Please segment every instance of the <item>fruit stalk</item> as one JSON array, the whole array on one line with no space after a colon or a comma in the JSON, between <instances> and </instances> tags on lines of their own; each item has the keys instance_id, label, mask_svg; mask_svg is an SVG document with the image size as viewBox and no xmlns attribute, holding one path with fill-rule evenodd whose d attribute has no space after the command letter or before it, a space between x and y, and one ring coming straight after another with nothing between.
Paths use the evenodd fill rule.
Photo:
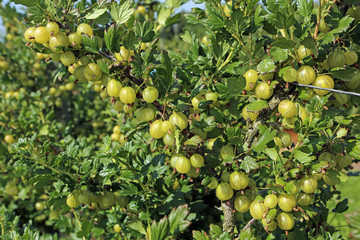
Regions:
<instances>
[{"instance_id":1,"label":"fruit stalk","mask_svg":"<svg viewBox=\"0 0 360 240\"><path fill-rule=\"evenodd\" d=\"M242 232L251 227L251 225L257 220L254 218L252 218L244 227L241 232Z\"/></svg>"}]
</instances>

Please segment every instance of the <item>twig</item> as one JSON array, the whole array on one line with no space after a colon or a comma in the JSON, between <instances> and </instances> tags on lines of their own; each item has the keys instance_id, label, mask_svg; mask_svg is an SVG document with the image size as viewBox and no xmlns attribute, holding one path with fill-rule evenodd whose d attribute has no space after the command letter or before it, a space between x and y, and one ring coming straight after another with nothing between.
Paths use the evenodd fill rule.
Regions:
<instances>
[{"instance_id":1,"label":"twig","mask_svg":"<svg viewBox=\"0 0 360 240\"><path fill-rule=\"evenodd\" d=\"M254 139L258 133L259 131L258 127L259 125L263 125L266 121L268 121L270 115L268 111L272 112L279 104L285 97L283 96L287 96L286 99L291 99L296 93L294 92L295 88L294 86L291 90L291 88L288 89L287 94L284 94L284 86L279 84L275 89L274 92L273 96L268 103L270 108L260 111L258 119L254 122L248 131L246 135L245 141L248 145L249 149L250 148Z\"/></svg>"},{"instance_id":2,"label":"twig","mask_svg":"<svg viewBox=\"0 0 360 240\"><path fill-rule=\"evenodd\" d=\"M360 93L351 92L339 90L326 88L323 88L311 85L307 85L295 83L290 83L297 86L306 87L322 90L325 90L338 93L351 95L358 96L360 97Z\"/></svg>"},{"instance_id":3,"label":"twig","mask_svg":"<svg viewBox=\"0 0 360 240\"><path fill-rule=\"evenodd\" d=\"M254 218L252 218L245 226L242 230L241 232L242 232L251 227L251 225L257 220Z\"/></svg>"},{"instance_id":4,"label":"twig","mask_svg":"<svg viewBox=\"0 0 360 240\"><path fill-rule=\"evenodd\" d=\"M223 229L223 231L232 232L233 232L234 226L234 212L233 214L234 206L234 198L229 199L231 200L221 202L221 208L224 214Z\"/></svg>"},{"instance_id":5,"label":"twig","mask_svg":"<svg viewBox=\"0 0 360 240\"><path fill-rule=\"evenodd\" d=\"M314 39L316 40L318 35L319 27L321 18L321 14L322 0L320 0L319 3L319 14L318 12L317 20L314 33Z\"/></svg>"},{"instance_id":6,"label":"twig","mask_svg":"<svg viewBox=\"0 0 360 240\"><path fill-rule=\"evenodd\" d=\"M116 61L116 58L111 54L106 53L102 51L99 51L99 54L113 61Z\"/></svg>"}]
</instances>

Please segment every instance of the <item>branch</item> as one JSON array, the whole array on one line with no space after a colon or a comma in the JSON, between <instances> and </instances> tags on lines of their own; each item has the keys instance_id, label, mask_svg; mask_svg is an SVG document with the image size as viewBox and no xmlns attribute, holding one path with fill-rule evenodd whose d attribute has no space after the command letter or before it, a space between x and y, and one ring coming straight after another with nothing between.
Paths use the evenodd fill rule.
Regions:
<instances>
[{"instance_id":1,"label":"branch","mask_svg":"<svg viewBox=\"0 0 360 240\"><path fill-rule=\"evenodd\" d=\"M223 231L226 231L230 233L233 232L234 226L234 212L233 214L234 206L234 198L229 199L231 200L221 202L221 206L224 216L223 227Z\"/></svg>"},{"instance_id":2,"label":"branch","mask_svg":"<svg viewBox=\"0 0 360 240\"><path fill-rule=\"evenodd\" d=\"M118 60L111 54L106 53L102 51L99 51L99 54L113 61L114 61Z\"/></svg>"},{"instance_id":3,"label":"branch","mask_svg":"<svg viewBox=\"0 0 360 240\"><path fill-rule=\"evenodd\" d=\"M276 108L283 99L291 99L294 95L295 86L293 86L289 85L289 87L285 93L284 89L286 89L284 85L280 84L275 87L274 93L271 99L269 100L268 105L269 103L269 108L261 111L258 117L253 124L249 129L246 134L245 142L249 145L247 146L250 147L254 139L258 133L259 131L258 126L264 124L268 121L272 111ZM289 97L284 97L284 96L288 96Z\"/></svg>"},{"instance_id":4,"label":"branch","mask_svg":"<svg viewBox=\"0 0 360 240\"><path fill-rule=\"evenodd\" d=\"M257 220L254 218L252 218L245 226L242 230L241 232L242 232L251 227L251 225Z\"/></svg>"}]
</instances>

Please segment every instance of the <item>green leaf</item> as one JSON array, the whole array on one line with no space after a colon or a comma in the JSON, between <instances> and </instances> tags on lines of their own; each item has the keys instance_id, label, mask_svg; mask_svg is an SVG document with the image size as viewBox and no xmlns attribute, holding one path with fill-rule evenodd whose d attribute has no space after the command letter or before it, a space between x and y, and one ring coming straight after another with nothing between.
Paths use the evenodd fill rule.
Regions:
<instances>
[{"instance_id":1,"label":"green leaf","mask_svg":"<svg viewBox=\"0 0 360 240\"><path fill-rule=\"evenodd\" d=\"M246 156L240 166L241 169L245 170L246 173L248 173L252 170L254 169L258 169L259 168L259 164L257 162L255 158L248 156Z\"/></svg>"},{"instance_id":2,"label":"green leaf","mask_svg":"<svg viewBox=\"0 0 360 240\"><path fill-rule=\"evenodd\" d=\"M272 47L270 51L270 55L272 56L274 61L277 62L283 62L288 59L288 50L277 47Z\"/></svg>"},{"instance_id":3,"label":"green leaf","mask_svg":"<svg viewBox=\"0 0 360 240\"><path fill-rule=\"evenodd\" d=\"M277 150L274 148L267 148L266 147L265 152L272 160L277 161L279 159L279 155Z\"/></svg>"},{"instance_id":4,"label":"green leaf","mask_svg":"<svg viewBox=\"0 0 360 240\"><path fill-rule=\"evenodd\" d=\"M239 240L254 240L256 239L252 233L250 228L248 228L244 231L242 231L239 237Z\"/></svg>"},{"instance_id":5,"label":"green leaf","mask_svg":"<svg viewBox=\"0 0 360 240\"><path fill-rule=\"evenodd\" d=\"M97 39L94 36L90 37L84 34L82 34L82 42L85 47L85 51L86 50L92 53L98 53L99 48Z\"/></svg>"},{"instance_id":6,"label":"green leaf","mask_svg":"<svg viewBox=\"0 0 360 240\"><path fill-rule=\"evenodd\" d=\"M107 49L111 52L120 52L120 49L121 37L123 34L123 32L121 28L117 28L115 25L111 25L108 29L105 29L104 34L104 38Z\"/></svg>"},{"instance_id":7,"label":"green leaf","mask_svg":"<svg viewBox=\"0 0 360 240\"><path fill-rule=\"evenodd\" d=\"M134 219L130 220L127 224L128 227L144 235L146 234L146 231L144 226L142 222L138 219Z\"/></svg>"},{"instance_id":8,"label":"green leaf","mask_svg":"<svg viewBox=\"0 0 360 240\"><path fill-rule=\"evenodd\" d=\"M37 4L39 4L39 0L9 0L12 2L16 4L20 4L28 7L31 7Z\"/></svg>"},{"instance_id":9,"label":"green leaf","mask_svg":"<svg viewBox=\"0 0 360 240\"><path fill-rule=\"evenodd\" d=\"M249 19L246 17L244 17L244 13L239 9L237 9L233 11L231 15L231 20L226 19L226 25L225 25L228 31L236 35L237 36L241 36L243 32L247 31L246 30L249 26Z\"/></svg>"},{"instance_id":10,"label":"green leaf","mask_svg":"<svg viewBox=\"0 0 360 240\"><path fill-rule=\"evenodd\" d=\"M349 28L351 23L354 19L348 15L346 15L340 20L332 19L333 22L337 23L335 28L326 34L322 36L320 34L319 39L323 39L322 44L326 44L332 42L333 40L334 35L337 34L344 32L345 30Z\"/></svg>"},{"instance_id":11,"label":"green leaf","mask_svg":"<svg viewBox=\"0 0 360 240\"><path fill-rule=\"evenodd\" d=\"M185 141L184 145L199 146L199 145L202 141L201 137L197 135L195 135L189 139L186 141Z\"/></svg>"},{"instance_id":12,"label":"green leaf","mask_svg":"<svg viewBox=\"0 0 360 240\"><path fill-rule=\"evenodd\" d=\"M275 219L277 211L276 209L271 209L266 216L266 222L269 223Z\"/></svg>"},{"instance_id":13,"label":"green leaf","mask_svg":"<svg viewBox=\"0 0 360 240\"><path fill-rule=\"evenodd\" d=\"M336 134L336 138L341 138L347 135L348 131L348 130L344 128L340 128L337 132Z\"/></svg>"},{"instance_id":14,"label":"green leaf","mask_svg":"<svg viewBox=\"0 0 360 240\"><path fill-rule=\"evenodd\" d=\"M310 37L305 38L303 41L300 42L307 48L310 49L315 56L319 55L318 54L318 51L316 46L315 43L314 39Z\"/></svg>"},{"instance_id":15,"label":"green leaf","mask_svg":"<svg viewBox=\"0 0 360 240\"><path fill-rule=\"evenodd\" d=\"M214 8L210 8L209 10L208 8L208 17L206 20L207 25L213 30L217 30L221 29L224 25L224 21L222 16L219 11L215 11L218 10Z\"/></svg>"},{"instance_id":16,"label":"green leaf","mask_svg":"<svg viewBox=\"0 0 360 240\"><path fill-rule=\"evenodd\" d=\"M285 191L289 193L296 187L296 185L295 181L289 181L291 182L287 182L284 188Z\"/></svg>"},{"instance_id":17,"label":"green leaf","mask_svg":"<svg viewBox=\"0 0 360 240\"><path fill-rule=\"evenodd\" d=\"M150 42L154 40L155 36L154 27L154 23L149 21L145 21L143 22L137 21L135 25L134 31L136 35L136 37L140 39L141 42Z\"/></svg>"},{"instance_id":18,"label":"green leaf","mask_svg":"<svg viewBox=\"0 0 360 240\"><path fill-rule=\"evenodd\" d=\"M296 160L297 160L301 163L303 163L303 164L312 162L312 161L317 158L314 156L310 156L310 154L302 152L303 151L298 150L296 151L294 156Z\"/></svg>"},{"instance_id":19,"label":"green leaf","mask_svg":"<svg viewBox=\"0 0 360 240\"><path fill-rule=\"evenodd\" d=\"M201 232L199 231L194 230L193 233L192 237L193 237L194 240L210 240L209 236L207 235L205 231L202 230Z\"/></svg>"},{"instance_id":20,"label":"green leaf","mask_svg":"<svg viewBox=\"0 0 360 240\"><path fill-rule=\"evenodd\" d=\"M190 224L192 222L185 220L188 215L191 212L189 211L188 210L188 205L182 205L178 207L173 209L169 215L169 219L168 217L170 229L171 234L173 234L176 232L182 233Z\"/></svg>"},{"instance_id":21,"label":"green leaf","mask_svg":"<svg viewBox=\"0 0 360 240\"><path fill-rule=\"evenodd\" d=\"M344 69L339 69L334 71L330 71L329 74L334 78L335 78L346 81L350 81L353 76L354 76L357 71L357 69L353 68L348 68Z\"/></svg>"},{"instance_id":22,"label":"green leaf","mask_svg":"<svg viewBox=\"0 0 360 240\"><path fill-rule=\"evenodd\" d=\"M53 85L57 80L62 81L63 77L65 76L67 72L67 68L64 66L62 66L56 73L53 79Z\"/></svg>"},{"instance_id":23,"label":"green leaf","mask_svg":"<svg viewBox=\"0 0 360 240\"><path fill-rule=\"evenodd\" d=\"M268 102L264 100L258 100L253 102L248 105L248 111L257 112L262 111L260 110L265 109L269 108Z\"/></svg>"},{"instance_id":24,"label":"green leaf","mask_svg":"<svg viewBox=\"0 0 360 240\"><path fill-rule=\"evenodd\" d=\"M135 50L135 44L139 43L138 42L138 40L136 38L135 34L131 29L126 35L123 40L124 47L129 50Z\"/></svg>"},{"instance_id":25,"label":"green leaf","mask_svg":"<svg viewBox=\"0 0 360 240\"><path fill-rule=\"evenodd\" d=\"M47 125L45 125L40 129L39 134L41 136L47 136L49 133L49 126Z\"/></svg>"},{"instance_id":26,"label":"green leaf","mask_svg":"<svg viewBox=\"0 0 360 240\"><path fill-rule=\"evenodd\" d=\"M338 213L342 213L348 210L349 208L348 203L348 199L344 199L344 200L340 202L336 205L335 209L332 210L332 212Z\"/></svg>"},{"instance_id":27,"label":"green leaf","mask_svg":"<svg viewBox=\"0 0 360 240\"><path fill-rule=\"evenodd\" d=\"M161 83L160 85L159 83L159 92L164 95L166 95L165 94L172 83L173 82L172 73L173 69L170 58L169 57L167 51L162 50L160 57L161 66L158 68L157 69L158 74L160 75Z\"/></svg>"},{"instance_id":28,"label":"green leaf","mask_svg":"<svg viewBox=\"0 0 360 240\"><path fill-rule=\"evenodd\" d=\"M150 229L151 231L151 239L154 240L164 240L169 234L170 226L169 228L169 223L166 215L165 217L161 219L158 223L154 220L152 224Z\"/></svg>"},{"instance_id":29,"label":"green leaf","mask_svg":"<svg viewBox=\"0 0 360 240\"><path fill-rule=\"evenodd\" d=\"M217 237L221 235L223 232L222 228L217 225L213 224L211 224L210 227L210 234L212 238L213 239L217 239Z\"/></svg>"},{"instance_id":30,"label":"green leaf","mask_svg":"<svg viewBox=\"0 0 360 240\"><path fill-rule=\"evenodd\" d=\"M99 8L95 8L91 9L87 15L84 17L87 19L91 19L93 20L98 18L107 11L107 7L101 7Z\"/></svg>"},{"instance_id":31,"label":"green leaf","mask_svg":"<svg viewBox=\"0 0 360 240\"><path fill-rule=\"evenodd\" d=\"M287 29L289 28L294 24L295 20L294 16L291 14L286 15L288 14L286 13L278 12L275 14L271 14L268 18L269 22L273 24L277 29Z\"/></svg>"},{"instance_id":32,"label":"green leaf","mask_svg":"<svg viewBox=\"0 0 360 240\"><path fill-rule=\"evenodd\" d=\"M274 62L271 58L272 57L267 57L258 64L257 67L258 72L260 72L262 74L272 72L276 69L276 66Z\"/></svg>"},{"instance_id":33,"label":"green leaf","mask_svg":"<svg viewBox=\"0 0 360 240\"><path fill-rule=\"evenodd\" d=\"M102 60L98 60L97 63L97 64L100 68L103 73L110 74L109 67L108 69L109 65L108 62L104 59L100 59Z\"/></svg>"},{"instance_id":34,"label":"green leaf","mask_svg":"<svg viewBox=\"0 0 360 240\"><path fill-rule=\"evenodd\" d=\"M43 21L46 17L45 13L37 6L35 6L31 5L33 6L28 8L29 15L29 19L30 21L34 21L35 23L39 23Z\"/></svg>"},{"instance_id":35,"label":"green leaf","mask_svg":"<svg viewBox=\"0 0 360 240\"><path fill-rule=\"evenodd\" d=\"M166 24L167 19L171 16L172 12L172 9L171 8L167 8L163 7L159 10L157 20L160 24L165 26Z\"/></svg>"},{"instance_id":36,"label":"green leaf","mask_svg":"<svg viewBox=\"0 0 360 240\"><path fill-rule=\"evenodd\" d=\"M294 41L287 39L283 37L277 37L279 38L275 38L272 44L272 46L277 47L283 49L291 49L295 47L295 45Z\"/></svg>"},{"instance_id":37,"label":"green leaf","mask_svg":"<svg viewBox=\"0 0 360 240\"><path fill-rule=\"evenodd\" d=\"M349 144L346 148L347 153L351 156L358 160L360 159L360 141L354 141L350 143Z\"/></svg>"},{"instance_id":38,"label":"green leaf","mask_svg":"<svg viewBox=\"0 0 360 240\"><path fill-rule=\"evenodd\" d=\"M125 183L121 185L122 186L122 190L118 191L119 195L122 196L132 196L137 194L138 192L138 188L133 184L129 182Z\"/></svg>"},{"instance_id":39,"label":"green leaf","mask_svg":"<svg viewBox=\"0 0 360 240\"><path fill-rule=\"evenodd\" d=\"M77 232L76 236L80 238L83 237L88 237L92 228L92 224L91 222L87 220L83 220L81 224L81 231Z\"/></svg>"},{"instance_id":40,"label":"green leaf","mask_svg":"<svg viewBox=\"0 0 360 240\"><path fill-rule=\"evenodd\" d=\"M37 189L41 189L49 185L47 184L52 184L53 180L54 181L56 180L49 174L44 174L40 175L35 175L34 177L30 178L29 183L35 185L36 190Z\"/></svg>"},{"instance_id":41,"label":"green leaf","mask_svg":"<svg viewBox=\"0 0 360 240\"><path fill-rule=\"evenodd\" d=\"M300 16L307 20L305 21L307 22L311 20L311 16L314 6L314 1L312 0L298 0L298 8L297 10Z\"/></svg>"},{"instance_id":42,"label":"green leaf","mask_svg":"<svg viewBox=\"0 0 360 240\"><path fill-rule=\"evenodd\" d=\"M121 0L119 4L116 2L112 2L111 6L110 7L110 14L111 16L117 24L121 24L126 22L131 16L133 14L134 10L131 6L130 2L127 0Z\"/></svg>"},{"instance_id":43,"label":"green leaf","mask_svg":"<svg viewBox=\"0 0 360 240\"><path fill-rule=\"evenodd\" d=\"M254 146L252 147L254 151L258 152L262 151L266 148L266 144L270 142L276 135L277 131L275 130L266 129L266 131L262 133L261 137L258 140Z\"/></svg>"},{"instance_id":44,"label":"green leaf","mask_svg":"<svg viewBox=\"0 0 360 240\"><path fill-rule=\"evenodd\" d=\"M226 84L228 89L227 93L232 96L235 96L242 95L242 92L245 87L246 83L246 81L245 79L242 75L238 77L228 78Z\"/></svg>"}]
</instances>

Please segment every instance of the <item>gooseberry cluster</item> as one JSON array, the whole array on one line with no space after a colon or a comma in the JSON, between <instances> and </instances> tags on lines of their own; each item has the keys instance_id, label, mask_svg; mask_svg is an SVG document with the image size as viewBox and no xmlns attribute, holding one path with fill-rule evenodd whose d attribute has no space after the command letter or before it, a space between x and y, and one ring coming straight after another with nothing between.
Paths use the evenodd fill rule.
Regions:
<instances>
[{"instance_id":1,"label":"gooseberry cluster","mask_svg":"<svg viewBox=\"0 0 360 240\"><path fill-rule=\"evenodd\" d=\"M83 189L77 190L67 196L66 204L71 208L76 208L80 206L80 204L85 205L92 209L96 209L99 207L102 209L108 209L114 205L116 204L120 206L121 207L125 207L128 203L130 198L126 197L117 195L117 194L110 191L105 192L97 195L85 188Z\"/></svg>"},{"instance_id":2,"label":"gooseberry cluster","mask_svg":"<svg viewBox=\"0 0 360 240\"><path fill-rule=\"evenodd\" d=\"M143 40L142 30L157 31L158 27L138 23L136 31L126 25L124 32L129 31L126 37L133 46L138 46L139 52L120 46L116 53L111 49L102 48L102 40L87 22L76 25L75 33L59 22L49 22L44 26L33 27L26 30L24 37L32 46L45 51L36 55L37 60L48 59L62 63L77 83L90 83L101 98L109 98L115 110L110 113L120 112L125 127L118 121L110 137L114 144L119 143L126 152L133 143L139 144L140 140L149 147L150 154L134 150L139 158L145 157L149 159L161 155L165 165L169 164L182 180L172 176L167 180L175 192L179 189L185 174L190 178L204 177L202 184L213 190L222 204L231 205L240 213L249 213L253 219L260 220L265 230L270 233L278 228L287 232L295 227L295 219L300 220L298 212L305 213L304 208L319 202L318 188L338 184L338 174L352 163L352 158L343 147L332 154L329 148L331 136L319 143L318 152L314 149L301 149L302 144L309 145L310 137L308 131L314 132L314 122L325 122L320 117L328 97L336 100L338 105L348 104L350 100L347 95L337 94L330 95L331 89L344 85L346 90L360 91L360 74L357 68L358 57L355 47L337 45L335 50L329 51L316 42L317 31L307 42L285 29L278 29L282 36L266 41L262 39L256 47L256 53L253 45L241 39L231 22L242 14L245 20L256 7L244 10L246 6L240 1L227 1L218 14L206 12L199 14L199 22L206 15L224 15L224 24L230 25L218 31L230 32L221 42L216 32L211 38L204 36L200 45L196 41L195 54L199 56L196 61L189 56L184 63L184 71L177 61L164 60L163 55L156 53L155 46L144 52L146 45ZM124 207L128 201L110 191L97 195L86 189L71 192L66 202L69 207L76 208L81 204L107 209L118 203ZM344 81L333 73L337 70L351 67L355 72L350 81ZM322 34L330 32L332 24L327 25L325 18L317 20L315 29ZM90 40L97 45L98 55L94 54L83 46ZM72 91L74 83L58 87L60 91ZM169 79L166 93L159 91L165 86L164 71ZM197 69L188 66L186 61L192 62L202 67ZM282 60L276 60L272 53L273 48L280 55ZM248 50L251 57L233 54ZM318 64L317 51L322 51L322 63ZM134 13L144 14L145 8L140 6ZM114 225L114 232L121 232L121 225ZM48 91L53 95L57 95L57 89L53 87ZM42 68L36 61L33 68L38 71ZM106 123L93 121L94 128ZM294 133L293 129L299 130L300 137ZM312 85L308 89L298 85ZM136 168L142 168L141 163L136 163ZM236 43L226 42L227 37ZM140 186L145 191L150 188ZM116 163L113 158L111 164Z\"/></svg>"},{"instance_id":3,"label":"gooseberry cluster","mask_svg":"<svg viewBox=\"0 0 360 240\"><path fill-rule=\"evenodd\" d=\"M111 135L111 140L113 141L117 141L121 144L119 145L124 145L126 141L125 136L121 131L121 129L119 125L117 125L113 127L113 133Z\"/></svg>"}]
</instances>

